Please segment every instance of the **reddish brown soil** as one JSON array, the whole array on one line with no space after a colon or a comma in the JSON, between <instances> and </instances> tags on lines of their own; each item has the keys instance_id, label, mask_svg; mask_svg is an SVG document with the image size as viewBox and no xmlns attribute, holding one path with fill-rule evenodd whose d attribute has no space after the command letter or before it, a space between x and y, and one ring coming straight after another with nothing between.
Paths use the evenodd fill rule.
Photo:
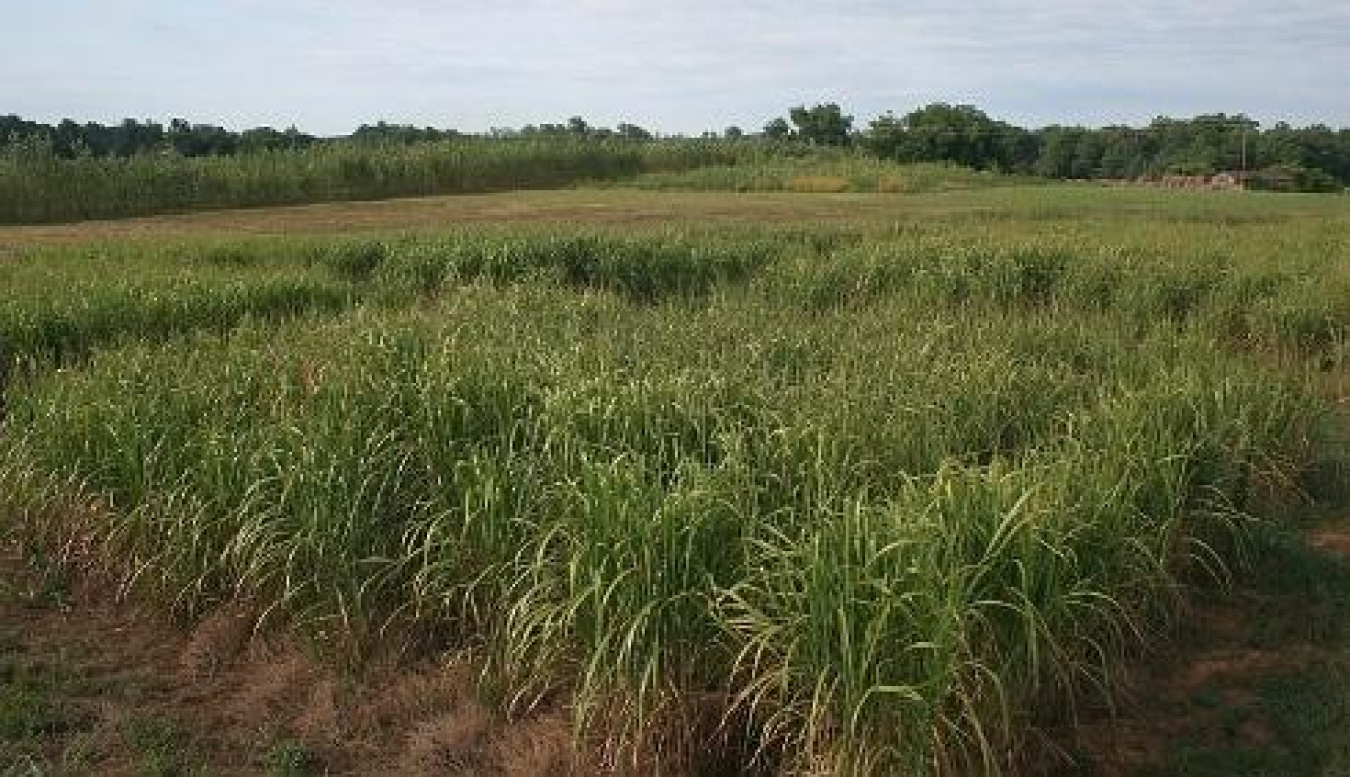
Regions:
<instances>
[{"instance_id":1,"label":"reddish brown soil","mask_svg":"<svg viewBox=\"0 0 1350 777\"><path fill-rule=\"evenodd\" d=\"M1323 551L1343 556L1350 557L1350 531L1339 527L1328 527L1315 530L1309 535L1309 542L1313 547Z\"/></svg>"},{"instance_id":2,"label":"reddish brown soil","mask_svg":"<svg viewBox=\"0 0 1350 777\"><path fill-rule=\"evenodd\" d=\"M1313 674L1313 670L1335 664L1340 646L1313 637L1320 614L1312 607L1285 597L1243 589L1198 595L1180 619L1179 634L1160 654L1147 656L1130 666L1116 711L1097 710L1060 738L1079 754L1081 762L1094 765L1086 773L1108 777L1156 773L1179 774L1171 760L1179 744L1197 751L1220 752L1236 748L1279 749L1285 745L1276 734L1280 727L1278 716L1259 696L1262 685L1274 679ZM1311 548L1332 554L1350 557L1350 520L1326 523L1306 534ZM1276 617L1294 626L1276 641L1259 635Z\"/></svg>"},{"instance_id":3,"label":"reddish brown soil","mask_svg":"<svg viewBox=\"0 0 1350 777\"><path fill-rule=\"evenodd\" d=\"M57 657L91 685L132 686L136 691L77 701L92 723L85 728L97 774L135 773L140 763L117 734L132 717L166 720L189 734L194 754L218 774L262 774L268 744L282 740L298 743L318 760L317 774L403 774L544 775L593 773L574 752L567 710L557 708L509 722L478 700L470 662L453 660L372 667L355 680L308 656L302 647L254 635L255 614L245 605L224 609L190 630L90 591L76 592L66 605L25 606L13 597L0 597L0 627L19 636L23 653ZM1114 777L1144 773L1165 764L1178 741L1221 750L1228 743L1276 747L1273 721L1258 711L1233 721L1232 710L1260 709L1252 688L1264 678L1301 670L1325 658L1318 646L1282 643L1277 649L1253 647L1254 613L1271 610L1272 603L1249 591L1201 597L1183 617L1185 637L1161 654L1146 656L1131 667L1115 712L1086 710L1073 726L1045 732L1052 747L1070 755L1046 771ZM1310 543L1331 552L1350 555L1350 533L1339 523L1311 531ZM0 579L21 590L31 574L12 553L0 558ZM49 744L47 756L57 763L69 737L57 736Z\"/></svg>"},{"instance_id":4,"label":"reddish brown soil","mask_svg":"<svg viewBox=\"0 0 1350 777\"><path fill-rule=\"evenodd\" d=\"M467 664L450 660L370 669L356 682L311 659L299 647L267 641L252 634L253 616L243 606L222 611L189 632L152 614L83 593L63 606L25 604L10 596L0 598L0 624L21 655L60 661L62 672L80 677L83 689L116 688L118 692L85 691L61 703L76 707L86 724L45 741L47 761L58 764L78 736L89 768L101 775L133 774L139 767L138 754L123 740L128 720L160 720L187 734L193 759L206 764L211 774L264 774L267 748L278 741L296 742L317 759L316 774L397 774L550 775L585 772L573 754L570 721L563 709L508 722L479 702ZM14 590L28 574L11 554L0 563L0 577Z\"/></svg>"},{"instance_id":5,"label":"reddish brown soil","mask_svg":"<svg viewBox=\"0 0 1350 777\"><path fill-rule=\"evenodd\" d=\"M1254 706L1256 699L1250 687L1263 678L1300 670L1319 658L1316 649L1299 645L1279 650L1243 647L1252 624L1243 616L1247 609L1240 597L1231 601L1207 601L1184 616L1192 620L1188 627L1198 638L1174 646L1164 655L1154 656L1131 667L1115 715L1105 714L1077 729L1070 738L1094 766L1089 773L1109 777L1141 774L1165 765L1172 749L1180 742L1200 747L1224 747L1224 738L1235 738L1246 744L1273 744L1271 722L1253 713L1232 729L1221 720L1222 711ZM1202 693L1213 696L1207 705L1196 703Z\"/></svg>"}]
</instances>

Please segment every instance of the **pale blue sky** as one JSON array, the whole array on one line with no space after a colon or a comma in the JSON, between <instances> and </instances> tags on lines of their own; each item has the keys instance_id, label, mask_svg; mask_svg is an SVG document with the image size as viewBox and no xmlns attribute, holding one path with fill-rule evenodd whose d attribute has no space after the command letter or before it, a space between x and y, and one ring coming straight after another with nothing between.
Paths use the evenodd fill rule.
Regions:
<instances>
[{"instance_id":1,"label":"pale blue sky","mask_svg":"<svg viewBox=\"0 0 1350 777\"><path fill-rule=\"evenodd\" d=\"M1350 126L1350 0L965 0L839 0L830 3L801 0L504 0L477 2L418 0L0 0L0 111L43 120L183 117L235 127L294 124L317 133L338 133L375 119L472 130L560 120L579 114L601 125L627 120L662 131L695 132L735 124L754 129L798 102L837 101L862 121L888 109L902 111L930 101L973 102L995 115L1021 124L1143 122L1158 114L1185 115L1215 111L1245 112L1261 120Z\"/></svg>"}]
</instances>

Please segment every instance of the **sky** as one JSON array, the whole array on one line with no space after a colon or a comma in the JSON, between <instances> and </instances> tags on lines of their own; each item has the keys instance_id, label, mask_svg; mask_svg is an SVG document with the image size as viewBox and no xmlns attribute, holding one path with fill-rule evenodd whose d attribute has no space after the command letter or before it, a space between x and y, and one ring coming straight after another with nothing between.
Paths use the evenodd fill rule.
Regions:
<instances>
[{"instance_id":1,"label":"sky","mask_svg":"<svg viewBox=\"0 0 1350 777\"><path fill-rule=\"evenodd\" d=\"M1263 122L1350 124L1350 0L834 0L478 0L173 0L0 0L0 111L42 121L180 117L236 128L264 125L335 135L376 120L475 131L584 116L596 126L628 121L662 132L694 133L736 125L752 131L794 105L836 101L862 124L887 110L901 113L934 101L975 104L995 117L1025 125L1143 123L1158 115L1185 116L1214 112L1244 113Z\"/></svg>"}]
</instances>

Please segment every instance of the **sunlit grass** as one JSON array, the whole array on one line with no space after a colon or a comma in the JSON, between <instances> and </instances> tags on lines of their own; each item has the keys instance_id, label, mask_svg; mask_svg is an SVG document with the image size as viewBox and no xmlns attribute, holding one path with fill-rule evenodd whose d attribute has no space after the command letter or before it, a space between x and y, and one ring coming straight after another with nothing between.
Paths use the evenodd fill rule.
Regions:
<instances>
[{"instance_id":1,"label":"sunlit grass","mask_svg":"<svg viewBox=\"0 0 1350 777\"><path fill-rule=\"evenodd\" d=\"M394 638L472 650L508 711L565 693L582 734L605 731L617 757L695 758L700 726L749 743L746 751L775 769L848 773L971 773L1011 768L1035 710L1109 698L1130 652L1165 635L1186 581L1240 573L1239 540L1271 495L1296 491L1324 408L1313 389L1342 368L1350 300L1344 236L1333 228L1170 220L1139 230L1104 220L912 223L856 231L815 229L475 232L422 236L189 243L144 254L35 253L0 269L17 293L0 306L0 326L21 369L10 382L0 460L0 500L13 530L60 548L95 548L128 589L193 614L240 595L262 604L267 622L286 625L342 655L366 657ZM268 291L285 282L302 289L290 303L273 305Z\"/></svg>"}]
</instances>

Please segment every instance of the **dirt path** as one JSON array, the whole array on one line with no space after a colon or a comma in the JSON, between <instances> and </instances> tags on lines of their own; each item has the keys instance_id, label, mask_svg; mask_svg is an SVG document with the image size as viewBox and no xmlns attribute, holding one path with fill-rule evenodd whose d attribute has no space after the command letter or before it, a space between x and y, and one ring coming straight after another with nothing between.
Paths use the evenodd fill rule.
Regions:
<instances>
[{"instance_id":1,"label":"dirt path","mask_svg":"<svg viewBox=\"0 0 1350 777\"><path fill-rule=\"evenodd\" d=\"M72 774L217 774L221 775L386 774L556 775L573 772L570 724L561 710L506 724L475 700L471 675L453 662L374 670L357 684L310 659L298 646L270 644L252 636L243 612L223 612L189 632L148 613L97 601L35 571L11 551L0 566L0 774L45 775Z\"/></svg>"},{"instance_id":2,"label":"dirt path","mask_svg":"<svg viewBox=\"0 0 1350 777\"><path fill-rule=\"evenodd\" d=\"M1204 588L1194 593L1164 651L1133 666L1120 715L1099 714L1096 722L1076 732L1079 745L1098 766L1097 774L1191 777L1343 777L1350 774L1350 392L1343 372L1329 377L1324 389L1333 409L1319 446L1326 455L1304 485L1316 504L1266 508L1258 512L1285 512L1281 527L1256 527L1245 553L1246 560L1232 589Z\"/></svg>"},{"instance_id":3,"label":"dirt path","mask_svg":"<svg viewBox=\"0 0 1350 777\"><path fill-rule=\"evenodd\" d=\"M451 661L375 669L358 684L309 657L301 646L272 643L252 636L249 612L223 611L189 632L157 616L73 590L63 579L42 573L10 549L0 561L0 774L265 774L548 775L591 772L575 763L565 710L507 724L477 701L467 665ZM1320 523L1309 532L1307 543L1271 535L1249 586L1198 595L1165 653L1147 657L1134 668L1117 715L1088 710L1076 729L1051 733L1078 762L1064 774L1131 775L1325 775L1350 766L1350 646L1346 626L1350 619L1350 520Z\"/></svg>"},{"instance_id":4,"label":"dirt path","mask_svg":"<svg viewBox=\"0 0 1350 777\"><path fill-rule=\"evenodd\" d=\"M1234 590L1200 593L1180 619L1179 632L1164 652L1141 661L1132 671L1118 716L1097 710L1095 721L1075 732L1076 746L1096 764L1092 773L1106 776L1141 775L1201 777L1315 777L1350 774L1350 590L1350 518L1318 522L1304 535L1274 532L1256 542L1252 572Z\"/></svg>"}]
</instances>

